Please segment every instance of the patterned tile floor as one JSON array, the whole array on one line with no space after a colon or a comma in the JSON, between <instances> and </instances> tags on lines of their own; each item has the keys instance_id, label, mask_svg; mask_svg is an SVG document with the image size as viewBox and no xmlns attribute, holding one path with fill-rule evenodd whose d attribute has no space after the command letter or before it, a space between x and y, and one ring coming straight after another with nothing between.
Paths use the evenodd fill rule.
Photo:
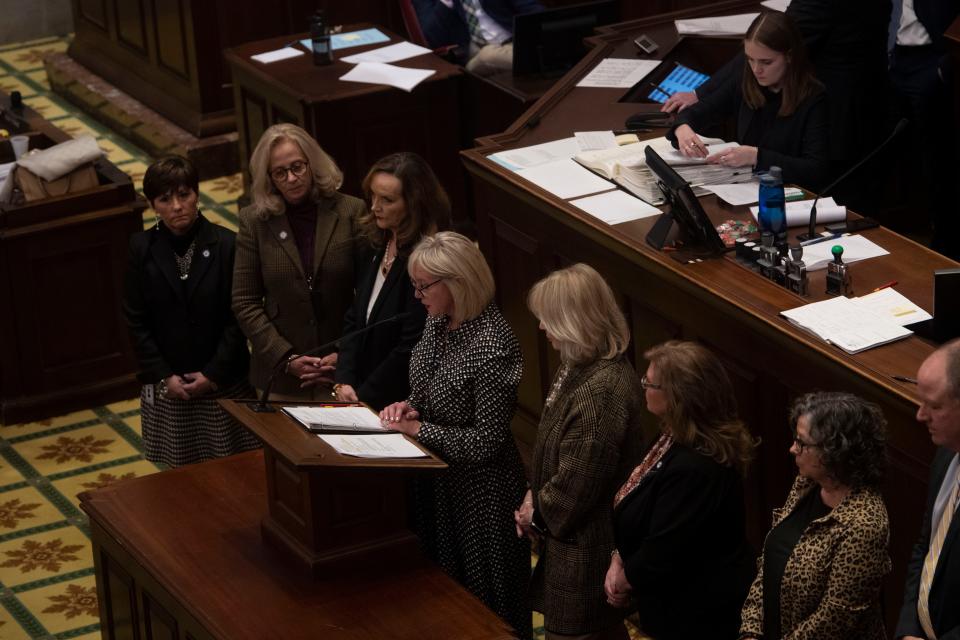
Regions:
<instances>
[{"instance_id":1,"label":"patterned tile floor","mask_svg":"<svg viewBox=\"0 0 960 640\"><path fill-rule=\"evenodd\" d=\"M138 400L131 400L37 422L0 427L0 640L100 638L89 523L78 507L77 493L121 480L156 472L159 467L143 459ZM151 157L50 91L43 65L45 53L66 51L68 38L50 38L0 47L0 90L21 92L27 104L70 135L92 134L112 162L132 177L138 190ZM201 206L207 219L235 230L237 223L237 199L243 190L240 173L200 183ZM534 638L543 638L542 616L534 613ZM155 215L148 209L144 214L144 229L155 224ZM632 628L631 637L641 638Z\"/></svg>"}]
</instances>

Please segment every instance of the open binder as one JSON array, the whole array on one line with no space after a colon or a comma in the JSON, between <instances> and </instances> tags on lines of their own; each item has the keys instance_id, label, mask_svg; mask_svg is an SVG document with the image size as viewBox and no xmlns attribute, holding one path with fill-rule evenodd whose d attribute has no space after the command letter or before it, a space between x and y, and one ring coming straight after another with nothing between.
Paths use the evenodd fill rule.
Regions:
<instances>
[{"instance_id":1,"label":"open binder","mask_svg":"<svg viewBox=\"0 0 960 640\"><path fill-rule=\"evenodd\" d=\"M340 434L370 434L389 433L393 431L385 428L380 424L379 416L368 407L361 404L337 404L333 405L287 406L280 410L308 430L315 433Z\"/></svg>"}]
</instances>

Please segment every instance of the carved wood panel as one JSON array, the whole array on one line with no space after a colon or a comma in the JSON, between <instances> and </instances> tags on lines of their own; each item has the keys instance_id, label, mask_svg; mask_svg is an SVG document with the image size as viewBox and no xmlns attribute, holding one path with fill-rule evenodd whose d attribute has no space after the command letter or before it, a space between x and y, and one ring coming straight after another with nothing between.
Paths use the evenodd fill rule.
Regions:
<instances>
[{"instance_id":1,"label":"carved wood panel","mask_svg":"<svg viewBox=\"0 0 960 640\"><path fill-rule=\"evenodd\" d=\"M90 25L106 32L108 28L107 21L107 17L106 0L74 0L74 5L73 7L75 19L81 19Z\"/></svg>"},{"instance_id":2,"label":"carved wood panel","mask_svg":"<svg viewBox=\"0 0 960 640\"><path fill-rule=\"evenodd\" d=\"M115 18L117 41L139 56L149 60L149 53L147 47L147 31L145 23L146 14L143 4L143 0L110 0L113 4L113 11Z\"/></svg>"},{"instance_id":3,"label":"carved wood panel","mask_svg":"<svg viewBox=\"0 0 960 640\"><path fill-rule=\"evenodd\" d=\"M156 48L155 56L158 66L172 73L186 82L192 84L193 54L193 45L187 37L191 33L189 13L190 9L183 0L152 0L154 14L151 22L155 35L154 40Z\"/></svg>"}]
</instances>

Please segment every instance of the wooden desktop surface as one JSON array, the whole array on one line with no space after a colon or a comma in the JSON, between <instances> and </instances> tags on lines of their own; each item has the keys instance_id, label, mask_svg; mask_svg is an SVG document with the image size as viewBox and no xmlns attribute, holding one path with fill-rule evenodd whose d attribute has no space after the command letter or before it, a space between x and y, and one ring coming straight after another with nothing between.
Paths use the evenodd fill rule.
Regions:
<instances>
[{"instance_id":1,"label":"wooden desktop surface","mask_svg":"<svg viewBox=\"0 0 960 640\"><path fill-rule=\"evenodd\" d=\"M480 147L461 153L475 192L480 243L493 269L498 287L498 302L516 332L524 352L525 371L514 428L520 440L531 442L558 360L523 302L531 284L554 269L582 260L597 268L613 288L629 322L634 342L628 354L642 374L646 366L644 350L667 339L696 339L721 356L734 384L742 417L761 442L746 482L749 536L758 549L769 526L771 509L781 506L797 469L789 450L788 408L795 397L814 390L849 391L881 405L888 421L889 467L883 490L892 521L891 546L894 569L884 588L889 622L898 610L906 561L920 526L929 463L934 449L926 429L914 420L918 402L915 386L892 379L893 375L912 376L936 345L916 336L851 356L787 322L779 312L826 297L823 270L810 275L810 297L802 298L741 265L731 255L686 265L647 245L644 239L655 218L608 226L487 158L491 153L569 137L576 131L620 129L628 117L641 111L656 111L658 105L618 102L627 90L575 87L576 83L604 57L635 57L633 38L645 32L661 45L660 55L669 60L678 38L672 21L677 14L619 24L592 39L596 46L587 57L505 133L480 139ZM854 292L860 296L891 280L898 281L897 290L931 312L933 270L957 264L882 227L862 234L889 251L890 255L852 264ZM729 208L712 196L699 199L714 222L749 216L746 207ZM757 3L728 1L683 16L757 11ZM702 40L696 45L730 50L730 39ZM657 428L654 417L647 415L650 434Z\"/></svg>"},{"instance_id":2,"label":"wooden desktop surface","mask_svg":"<svg viewBox=\"0 0 960 640\"><path fill-rule=\"evenodd\" d=\"M248 639L367 638L456 639L512 638L509 628L470 593L418 554L397 559L396 565L337 571L312 582L260 539L260 519L266 509L262 453L251 452L127 481L81 495L81 505L91 520L104 637L144 637Z\"/></svg>"}]
</instances>

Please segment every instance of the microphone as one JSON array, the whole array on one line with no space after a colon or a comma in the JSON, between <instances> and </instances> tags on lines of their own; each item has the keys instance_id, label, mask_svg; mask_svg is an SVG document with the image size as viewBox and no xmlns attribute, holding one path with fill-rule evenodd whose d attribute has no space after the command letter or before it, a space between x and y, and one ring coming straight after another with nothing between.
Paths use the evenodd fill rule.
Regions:
<instances>
[{"instance_id":1,"label":"microphone","mask_svg":"<svg viewBox=\"0 0 960 640\"><path fill-rule=\"evenodd\" d=\"M878 146L868 155L849 169L819 194L816 197L811 208L809 224L807 233L798 235L797 239L801 241L807 241L818 237L815 231L816 223L816 206L818 201L821 197L826 195L835 187L850 175L870 160L908 126L909 120L903 117L897 124L891 134Z\"/></svg>"},{"instance_id":2,"label":"microphone","mask_svg":"<svg viewBox=\"0 0 960 640\"><path fill-rule=\"evenodd\" d=\"M261 394L260 398L256 404L249 405L252 411L260 413L270 413L276 411L268 403L271 388L276 378L290 362L305 356L310 356L320 353L338 345L341 341L355 337L383 325L403 321L412 316L412 312L403 312L343 335L332 341L309 350L291 359L282 361L276 365Z\"/></svg>"}]
</instances>

